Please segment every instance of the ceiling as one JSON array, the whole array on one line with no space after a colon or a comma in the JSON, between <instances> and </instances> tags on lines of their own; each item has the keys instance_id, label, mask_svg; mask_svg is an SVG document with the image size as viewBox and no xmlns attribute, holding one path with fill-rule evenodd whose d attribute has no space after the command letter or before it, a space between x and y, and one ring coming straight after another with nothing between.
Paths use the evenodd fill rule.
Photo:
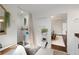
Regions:
<instances>
[{"instance_id":1,"label":"ceiling","mask_svg":"<svg viewBox=\"0 0 79 59\"><path fill-rule=\"evenodd\" d=\"M67 22L67 14L66 13L62 13L64 14L60 14L52 17L51 18L52 21L56 21L57 22L58 21Z\"/></svg>"},{"instance_id":2,"label":"ceiling","mask_svg":"<svg viewBox=\"0 0 79 59\"><path fill-rule=\"evenodd\" d=\"M16 9L18 13L19 8L23 9L22 10L26 12L30 12L33 16L40 16L38 17L45 16L50 16L62 13L66 13L68 11L66 10L72 9L70 10L79 8L79 5L70 5L66 4L68 5L58 4L9 4L6 6L10 6L8 7L13 8L14 11Z\"/></svg>"}]
</instances>

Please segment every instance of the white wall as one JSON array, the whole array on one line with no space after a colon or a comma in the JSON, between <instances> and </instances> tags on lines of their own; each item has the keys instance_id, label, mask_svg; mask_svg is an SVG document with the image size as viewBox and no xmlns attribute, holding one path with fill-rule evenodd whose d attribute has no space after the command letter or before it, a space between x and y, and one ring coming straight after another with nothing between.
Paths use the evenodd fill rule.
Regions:
<instances>
[{"instance_id":1,"label":"white wall","mask_svg":"<svg viewBox=\"0 0 79 59\"><path fill-rule=\"evenodd\" d=\"M70 8L70 9L68 8L68 9L61 9L61 8L59 8L59 12L56 10L56 11L54 11L54 14L67 13L67 51L68 51L68 54L71 54L72 55L72 54L79 54L78 43L79 42L78 38L75 37L74 34L75 32L79 32L79 28L78 27L79 27L79 21L76 21L77 22L73 21L74 20L74 18L78 17L79 18L79 9L76 8L74 9L74 7L73 8ZM37 21L38 21L38 19L34 19L34 32L35 32L35 40L37 41L37 43L39 45L41 44L39 40L40 40L40 36L38 32L41 32L39 31L39 28L37 24L39 23ZM63 8L65 8L64 6ZM44 23L46 23L45 21ZM61 12L59 13L59 12ZM56 13L55 12L56 12ZM57 13L58 12L58 13ZM41 24L41 23L40 24Z\"/></svg>"},{"instance_id":2,"label":"white wall","mask_svg":"<svg viewBox=\"0 0 79 59\"><path fill-rule=\"evenodd\" d=\"M3 47L13 44L16 44L17 42L17 34L16 21L14 20L17 20L16 16L17 15L13 13L15 13L12 9L8 9L10 8L6 5L3 6L9 11L11 15L10 20L10 27L8 27L6 32L8 32L4 35L0 35L0 43L1 43Z\"/></svg>"},{"instance_id":3,"label":"white wall","mask_svg":"<svg viewBox=\"0 0 79 59\"><path fill-rule=\"evenodd\" d=\"M76 10L73 10L69 12L68 13L68 33L67 37L68 41L67 39L68 43L68 50L69 54L79 54L78 43L79 45L79 38L75 37L75 33L79 33L79 9L74 9Z\"/></svg>"},{"instance_id":4,"label":"white wall","mask_svg":"<svg viewBox=\"0 0 79 59\"><path fill-rule=\"evenodd\" d=\"M59 19L57 19L57 20L53 18L54 19L50 19L52 20L51 25L53 27L50 27L54 30L51 31L55 30L53 31L57 34L62 34L62 25L63 21Z\"/></svg>"},{"instance_id":5,"label":"white wall","mask_svg":"<svg viewBox=\"0 0 79 59\"><path fill-rule=\"evenodd\" d=\"M65 34L66 34L67 30L67 23L66 22L61 24L63 25L62 29L63 27L62 33Z\"/></svg>"},{"instance_id":6,"label":"white wall","mask_svg":"<svg viewBox=\"0 0 79 59\"><path fill-rule=\"evenodd\" d=\"M48 33L47 38L49 45L48 43L48 48L52 47L51 46L51 34L50 36L51 32L51 26L50 28L51 25L50 18L45 18L47 17L39 18L39 17L36 19L34 19L34 23L35 27L34 28L35 36L36 46L41 46L42 44L42 40L41 42L42 38L41 29L44 27L48 29Z\"/></svg>"},{"instance_id":7,"label":"white wall","mask_svg":"<svg viewBox=\"0 0 79 59\"><path fill-rule=\"evenodd\" d=\"M66 25L67 19L67 14L66 13L62 13L51 17L51 29L53 32L53 29L55 33L58 34L64 34L64 31L66 34L66 31L65 31L67 27L66 28L67 23Z\"/></svg>"}]
</instances>

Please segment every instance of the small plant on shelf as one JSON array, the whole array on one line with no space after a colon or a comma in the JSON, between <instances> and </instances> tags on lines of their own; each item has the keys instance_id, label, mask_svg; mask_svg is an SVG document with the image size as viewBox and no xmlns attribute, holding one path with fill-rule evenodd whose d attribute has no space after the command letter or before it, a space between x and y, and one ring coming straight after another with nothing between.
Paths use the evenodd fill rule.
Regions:
<instances>
[{"instance_id":1,"label":"small plant on shelf","mask_svg":"<svg viewBox=\"0 0 79 59\"><path fill-rule=\"evenodd\" d=\"M49 32L48 31L48 29L46 28L44 28L40 31L43 33Z\"/></svg>"}]
</instances>

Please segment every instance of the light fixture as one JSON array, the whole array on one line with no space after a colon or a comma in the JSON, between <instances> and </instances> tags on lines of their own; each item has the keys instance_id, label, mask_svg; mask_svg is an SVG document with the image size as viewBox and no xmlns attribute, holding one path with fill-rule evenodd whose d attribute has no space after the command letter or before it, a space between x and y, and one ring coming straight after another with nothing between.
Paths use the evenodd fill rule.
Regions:
<instances>
[{"instance_id":1,"label":"light fixture","mask_svg":"<svg viewBox=\"0 0 79 59\"><path fill-rule=\"evenodd\" d=\"M20 11L22 15L24 12L23 10Z\"/></svg>"},{"instance_id":2,"label":"light fixture","mask_svg":"<svg viewBox=\"0 0 79 59\"><path fill-rule=\"evenodd\" d=\"M52 18L55 16L50 16Z\"/></svg>"},{"instance_id":3,"label":"light fixture","mask_svg":"<svg viewBox=\"0 0 79 59\"><path fill-rule=\"evenodd\" d=\"M18 6L19 12L22 16L24 12L23 10L20 6Z\"/></svg>"},{"instance_id":4,"label":"light fixture","mask_svg":"<svg viewBox=\"0 0 79 59\"><path fill-rule=\"evenodd\" d=\"M0 22L4 22L4 20L2 19L0 19Z\"/></svg>"}]
</instances>

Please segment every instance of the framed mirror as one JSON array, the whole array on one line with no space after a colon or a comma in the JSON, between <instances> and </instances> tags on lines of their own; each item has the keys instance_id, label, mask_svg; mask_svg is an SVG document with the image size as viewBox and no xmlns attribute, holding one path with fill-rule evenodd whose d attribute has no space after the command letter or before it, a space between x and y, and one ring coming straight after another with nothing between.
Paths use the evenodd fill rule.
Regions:
<instances>
[{"instance_id":1,"label":"framed mirror","mask_svg":"<svg viewBox=\"0 0 79 59\"><path fill-rule=\"evenodd\" d=\"M4 22L5 24L4 20L4 17L2 16L0 16L0 35L5 34L6 34L5 26Z\"/></svg>"},{"instance_id":2,"label":"framed mirror","mask_svg":"<svg viewBox=\"0 0 79 59\"><path fill-rule=\"evenodd\" d=\"M5 18L4 20L5 11L4 8L0 3L0 35L4 35L6 33L5 28L5 20L4 22Z\"/></svg>"},{"instance_id":3,"label":"framed mirror","mask_svg":"<svg viewBox=\"0 0 79 59\"><path fill-rule=\"evenodd\" d=\"M8 28L10 24L10 13L5 9L7 8L3 8L5 7L1 4L0 5L0 35L5 35L7 30L7 26Z\"/></svg>"}]
</instances>

